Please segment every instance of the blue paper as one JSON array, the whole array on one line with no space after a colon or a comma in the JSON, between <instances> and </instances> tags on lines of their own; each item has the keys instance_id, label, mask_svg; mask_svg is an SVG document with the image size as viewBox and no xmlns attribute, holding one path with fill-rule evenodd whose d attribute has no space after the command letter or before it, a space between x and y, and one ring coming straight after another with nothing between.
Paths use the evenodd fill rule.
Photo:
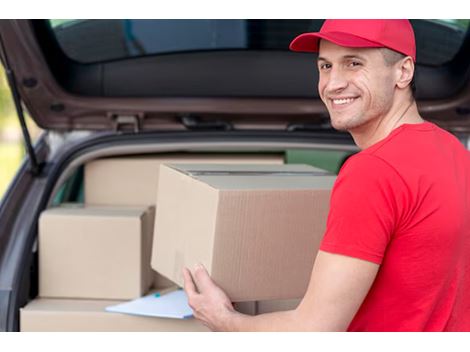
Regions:
<instances>
[{"instance_id":1,"label":"blue paper","mask_svg":"<svg viewBox=\"0 0 470 352\"><path fill-rule=\"evenodd\" d=\"M112 312L123 313L127 314L143 316L164 318L185 319L192 317L193 313L192 309L189 307L187 297L184 291L180 289L166 294L161 295L153 293L149 295L124 303L112 306L106 307L105 311Z\"/></svg>"}]
</instances>

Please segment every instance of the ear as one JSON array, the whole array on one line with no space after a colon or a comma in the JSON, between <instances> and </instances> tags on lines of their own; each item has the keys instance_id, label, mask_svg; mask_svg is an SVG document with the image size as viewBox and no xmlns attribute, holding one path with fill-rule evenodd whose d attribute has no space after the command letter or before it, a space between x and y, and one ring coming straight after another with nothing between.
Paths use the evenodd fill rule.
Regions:
<instances>
[{"instance_id":1,"label":"ear","mask_svg":"<svg viewBox=\"0 0 470 352\"><path fill-rule=\"evenodd\" d=\"M401 60L397 63L397 84L398 88L403 89L409 86L411 82L414 75L415 66L414 63L413 59L409 56L407 56L407 57Z\"/></svg>"}]
</instances>

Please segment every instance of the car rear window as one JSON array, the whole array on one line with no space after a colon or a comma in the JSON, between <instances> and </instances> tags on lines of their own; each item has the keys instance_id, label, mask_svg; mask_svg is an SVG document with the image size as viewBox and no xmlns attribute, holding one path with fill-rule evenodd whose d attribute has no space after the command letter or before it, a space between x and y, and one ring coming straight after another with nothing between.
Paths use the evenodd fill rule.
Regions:
<instances>
[{"instance_id":1,"label":"car rear window","mask_svg":"<svg viewBox=\"0 0 470 352\"><path fill-rule=\"evenodd\" d=\"M48 22L63 52L71 59L81 63L95 63L113 60L118 60L149 55L156 55L200 51L227 50L287 50L291 40L300 33L318 31L324 20L220 20L214 19L178 20L72 20L50 19ZM411 20L415 33L417 45L417 60L420 65L439 66L452 60L462 45L470 20Z\"/></svg>"}]
</instances>

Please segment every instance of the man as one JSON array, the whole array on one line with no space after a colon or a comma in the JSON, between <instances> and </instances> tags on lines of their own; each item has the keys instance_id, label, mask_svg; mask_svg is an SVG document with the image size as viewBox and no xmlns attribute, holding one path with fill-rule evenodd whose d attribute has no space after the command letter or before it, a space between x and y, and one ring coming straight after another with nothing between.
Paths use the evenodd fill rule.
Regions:
<instances>
[{"instance_id":1,"label":"man","mask_svg":"<svg viewBox=\"0 0 470 352\"><path fill-rule=\"evenodd\" d=\"M470 331L470 154L455 137L431 123L424 121L419 114L411 86L414 74L416 54L413 30L408 20L326 20L319 33L304 33L293 40L290 47L294 51L318 52L319 94L329 111L332 125L335 129L348 131L361 151L347 160L340 172L332 192L326 232L314 264L308 289L298 308L291 311L249 316L236 312L227 296L211 279L203 267L198 265L192 274L187 268L184 272L185 288L196 318L214 330L251 331Z\"/></svg>"}]
</instances>

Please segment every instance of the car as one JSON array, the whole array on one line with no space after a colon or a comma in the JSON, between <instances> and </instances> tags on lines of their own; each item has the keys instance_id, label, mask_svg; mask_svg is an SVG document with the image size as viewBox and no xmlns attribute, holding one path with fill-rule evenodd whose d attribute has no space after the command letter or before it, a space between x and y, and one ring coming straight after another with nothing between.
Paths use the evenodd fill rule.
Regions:
<instances>
[{"instance_id":1,"label":"car","mask_svg":"<svg viewBox=\"0 0 470 352\"><path fill-rule=\"evenodd\" d=\"M314 54L289 52L288 44L297 34L320 29L323 20L0 20L1 58L8 76L25 140L27 156L8 189L0 205L0 331L20 331L20 309L38 296L38 223L41 213L51 207L70 202L83 202L83 167L94 160L106 157L156 155L167 153L228 155L232 153L281 154L287 163L308 163L337 173L343 162L358 150L349 134L336 131L330 126L328 113L316 91L317 73ZM424 117L451 132L469 149L470 143L470 36L467 20L412 20L417 42L416 96L420 112ZM24 121L24 108L45 132L33 146Z\"/></svg>"}]
</instances>

